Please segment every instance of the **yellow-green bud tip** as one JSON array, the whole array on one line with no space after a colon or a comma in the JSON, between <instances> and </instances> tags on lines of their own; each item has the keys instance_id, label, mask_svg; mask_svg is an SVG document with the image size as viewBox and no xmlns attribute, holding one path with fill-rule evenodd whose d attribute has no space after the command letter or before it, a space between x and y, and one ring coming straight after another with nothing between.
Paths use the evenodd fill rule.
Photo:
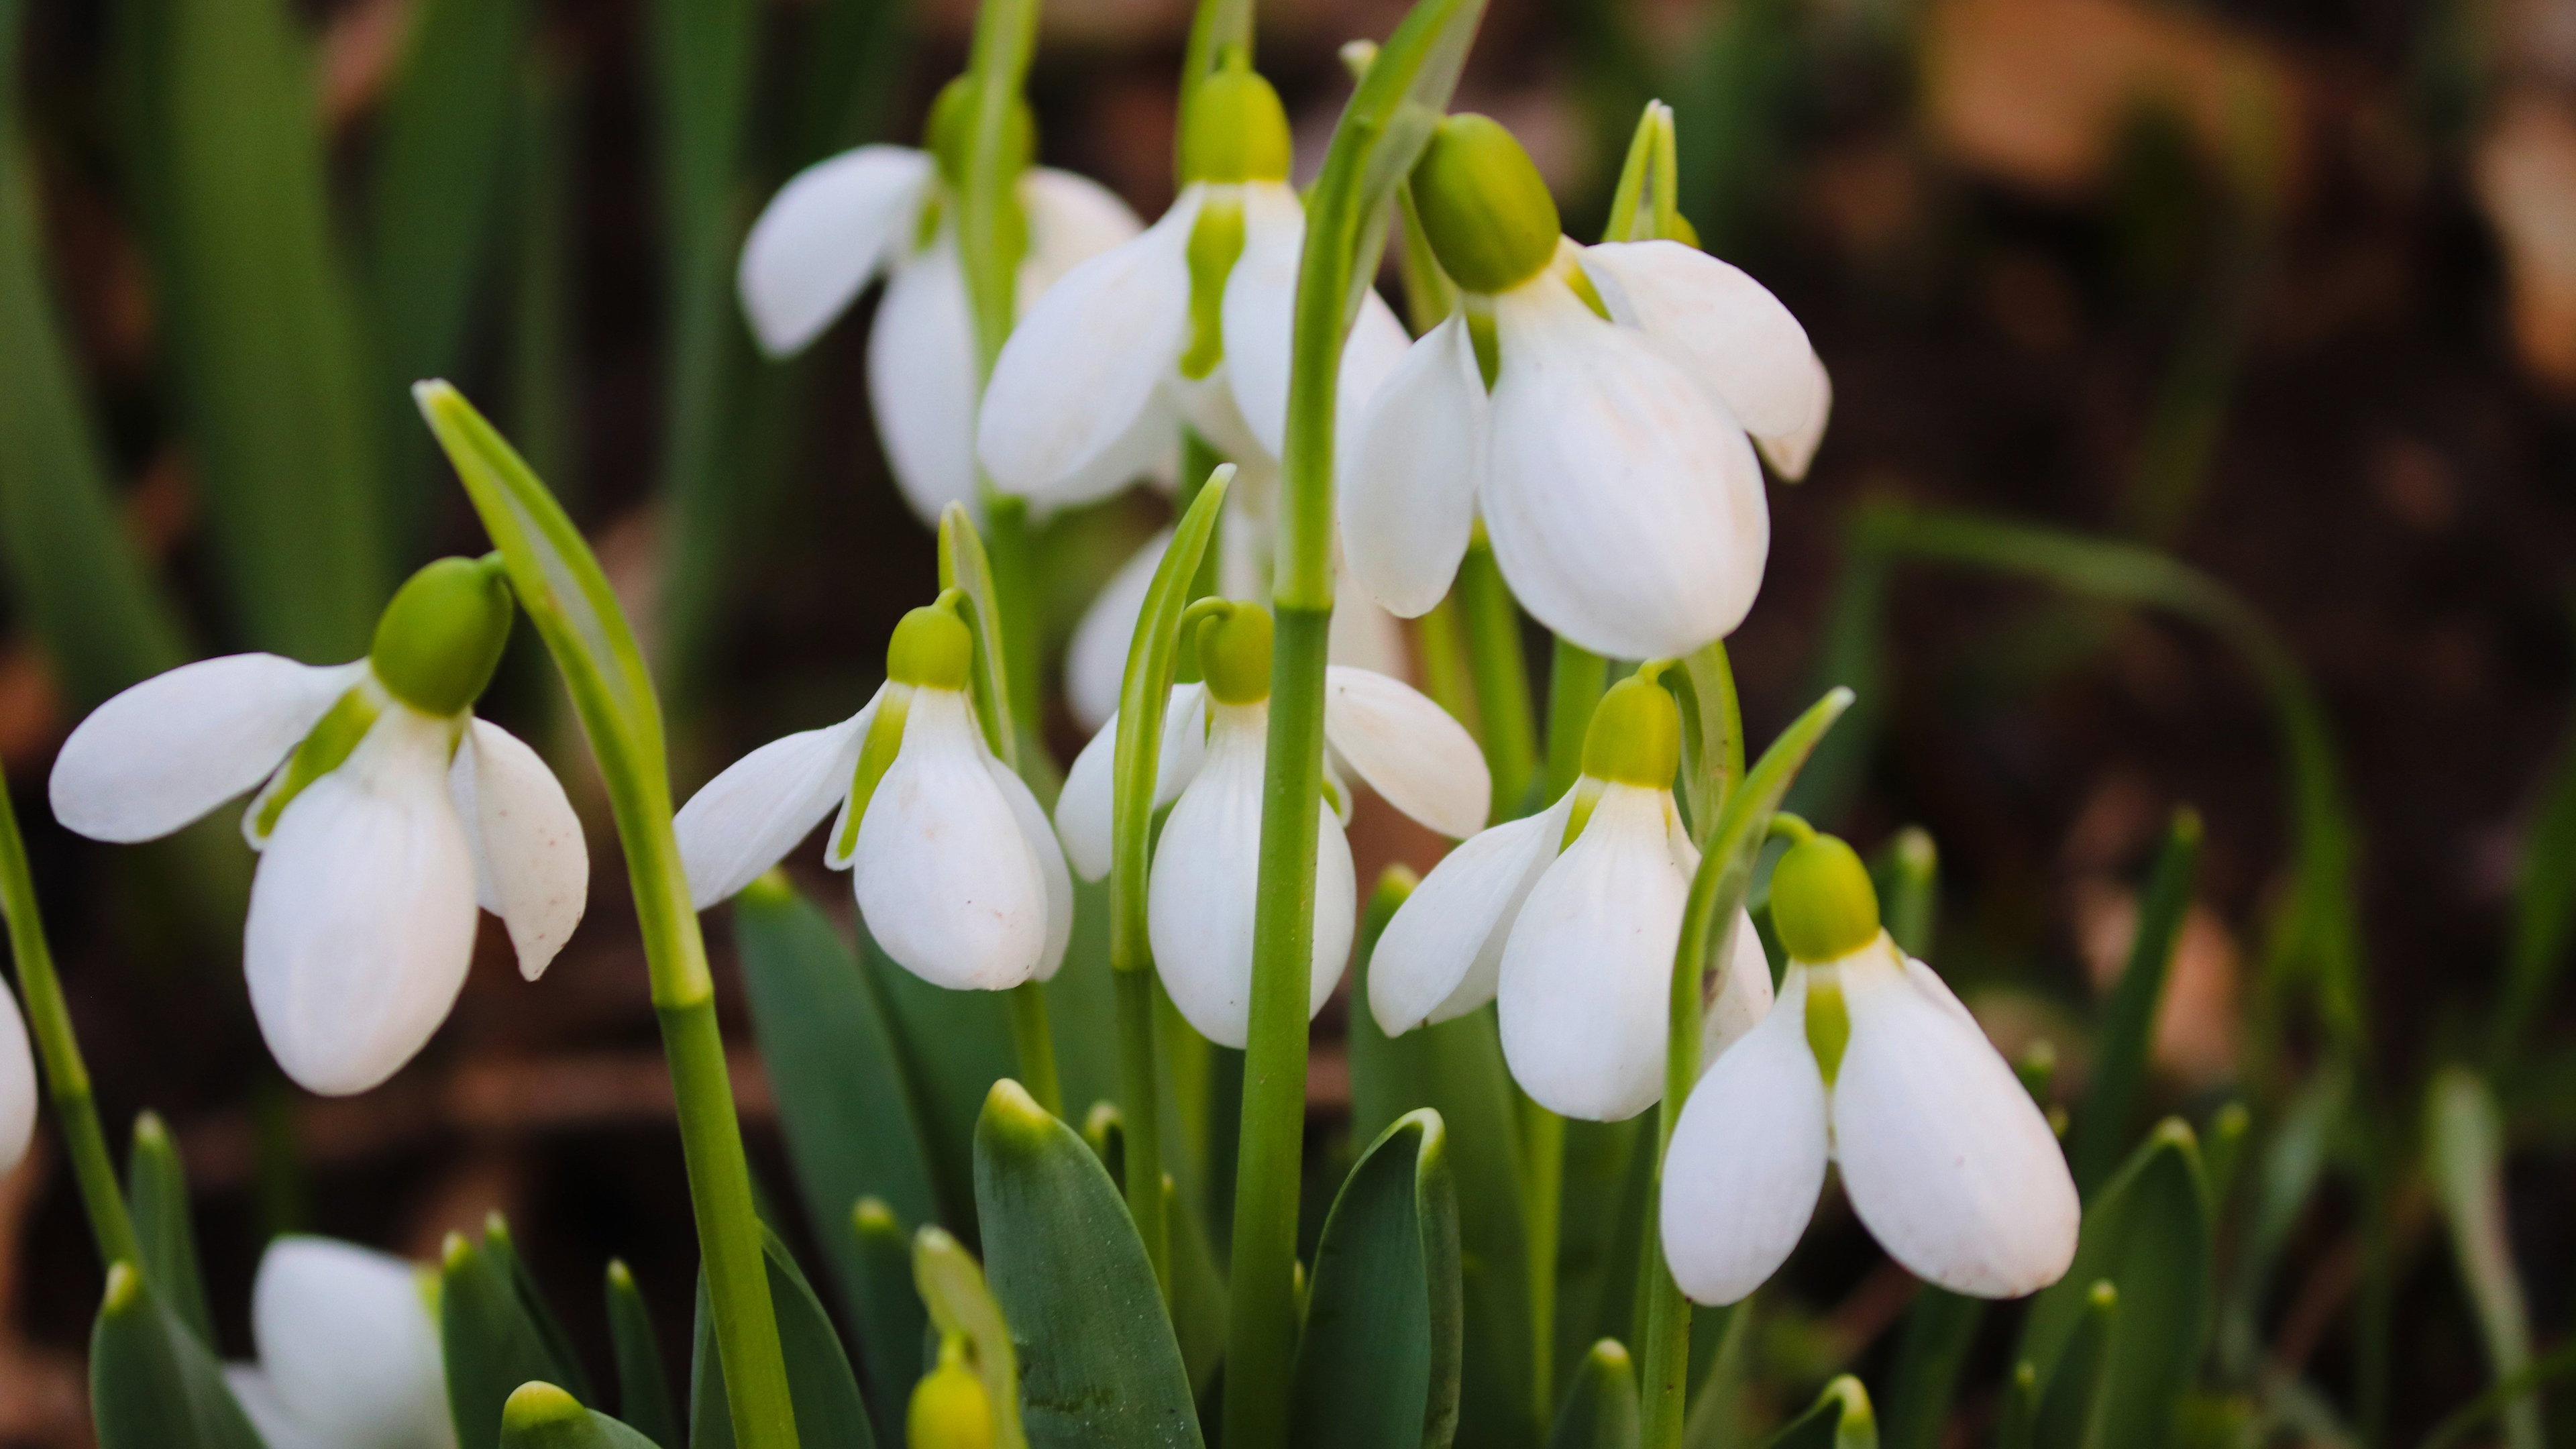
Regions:
<instances>
[{"instance_id":1,"label":"yellow-green bud tip","mask_svg":"<svg viewBox=\"0 0 2576 1449\"><path fill-rule=\"evenodd\" d=\"M620 1258L612 1258L606 1266L605 1273L608 1283L619 1291L624 1292L634 1289L635 1283L630 1267Z\"/></svg>"},{"instance_id":2,"label":"yellow-green bud tip","mask_svg":"<svg viewBox=\"0 0 2576 1449\"><path fill-rule=\"evenodd\" d=\"M791 880L782 869L772 867L744 888L737 898L738 902L773 908L787 905L793 900L795 892Z\"/></svg>"},{"instance_id":3,"label":"yellow-green bud tip","mask_svg":"<svg viewBox=\"0 0 2576 1449\"><path fill-rule=\"evenodd\" d=\"M1197 643L1203 676L1212 697L1228 705L1247 705L1267 700L1271 691L1273 624L1270 612L1256 604L1237 602L1229 611L1208 617L1198 628Z\"/></svg>"},{"instance_id":4,"label":"yellow-green bud tip","mask_svg":"<svg viewBox=\"0 0 2576 1449\"><path fill-rule=\"evenodd\" d=\"M979 1134L985 1130L1037 1131L1054 1120L1017 1079L1003 1078L993 1082L979 1120Z\"/></svg>"},{"instance_id":5,"label":"yellow-green bud tip","mask_svg":"<svg viewBox=\"0 0 2576 1449\"><path fill-rule=\"evenodd\" d=\"M451 1230L443 1239L441 1251L441 1261L446 1270L453 1271L461 1268L472 1259L474 1251L470 1240L461 1232Z\"/></svg>"},{"instance_id":6,"label":"yellow-green bud tip","mask_svg":"<svg viewBox=\"0 0 2576 1449\"><path fill-rule=\"evenodd\" d=\"M1556 253L1562 227L1553 199L1529 154L1506 128L1486 116L1463 112L1442 120L1411 175L1412 192L1425 232L1444 270L1466 291L1498 294L1528 281L1548 266Z\"/></svg>"},{"instance_id":7,"label":"yellow-green bud tip","mask_svg":"<svg viewBox=\"0 0 2576 1449\"><path fill-rule=\"evenodd\" d=\"M889 1236L899 1239L903 1236L900 1223L889 1204L875 1196L863 1196L853 1205L852 1220L854 1230L863 1236Z\"/></svg>"},{"instance_id":8,"label":"yellow-green bud tip","mask_svg":"<svg viewBox=\"0 0 2576 1449\"><path fill-rule=\"evenodd\" d=\"M142 1278L132 1263L120 1261L112 1265L107 1276L103 1301L103 1313L120 1315L131 1310L139 1300L142 1288Z\"/></svg>"},{"instance_id":9,"label":"yellow-green bud tip","mask_svg":"<svg viewBox=\"0 0 2576 1449\"><path fill-rule=\"evenodd\" d=\"M1240 183L1249 181L1280 182L1289 176L1292 152L1291 130L1282 102L1271 84L1239 60L1213 73L1202 82L1193 98L1182 143L1182 182Z\"/></svg>"},{"instance_id":10,"label":"yellow-green bud tip","mask_svg":"<svg viewBox=\"0 0 2576 1449\"><path fill-rule=\"evenodd\" d=\"M953 1334L943 1340L937 1367L916 1384L908 1408L905 1433L910 1449L991 1449L996 1437L993 1408L983 1383L966 1362L962 1338Z\"/></svg>"},{"instance_id":11,"label":"yellow-green bud tip","mask_svg":"<svg viewBox=\"0 0 2576 1449\"><path fill-rule=\"evenodd\" d=\"M146 1109L138 1114L133 1129L133 1136L137 1143L161 1144L168 1140L168 1130L165 1122L154 1110Z\"/></svg>"},{"instance_id":12,"label":"yellow-green bud tip","mask_svg":"<svg viewBox=\"0 0 2576 1449\"><path fill-rule=\"evenodd\" d=\"M1679 762L1682 725L1677 704L1666 689L1639 676L1632 676L1612 686L1597 704L1584 738L1582 773L1598 780L1658 788L1671 788Z\"/></svg>"},{"instance_id":13,"label":"yellow-green bud tip","mask_svg":"<svg viewBox=\"0 0 2576 1449\"><path fill-rule=\"evenodd\" d=\"M1781 942L1793 959L1824 963L1845 956L1876 939L1881 929L1878 902L1866 868L1849 845L1834 836L1819 835L1785 852L1774 871L1770 896L1774 925Z\"/></svg>"},{"instance_id":14,"label":"yellow-green bud tip","mask_svg":"<svg viewBox=\"0 0 2576 1449\"><path fill-rule=\"evenodd\" d=\"M1603 1338L1595 1343L1589 1351L1588 1358L1607 1369L1625 1370L1631 1366L1631 1354L1617 1339Z\"/></svg>"},{"instance_id":15,"label":"yellow-green bud tip","mask_svg":"<svg viewBox=\"0 0 2576 1449\"><path fill-rule=\"evenodd\" d=\"M887 675L890 680L911 686L960 691L967 686L973 650L973 633L956 614L935 604L910 610L895 628L888 648Z\"/></svg>"},{"instance_id":16,"label":"yellow-green bud tip","mask_svg":"<svg viewBox=\"0 0 2576 1449\"><path fill-rule=\"evenodd\" d=\"M482 560L449 557L427 564L401 586L381 616L369 655L375 676L394 697L416 709L438 716L454 715L471 706L489 684L507 642L514 611L508 584L496 555Z\"/></svg>"},{"instance_id":17,"label":"yellow-green bud tip","mask_svg":"<svg viewBox=\"0 0 2576 1449\"><path fill-rule=\"evenodd\" d=\"M586 1418L587 1412L573 1396L558 1386L541 1381L529 1381L513 1391L503 1409L502 1426L505 1431L527 1431Z\"/></svg>"},{"instance_id":18,"label":"yellow-green bud tip","mask_svg":"<svg viewBox=\"0 0 2576 1449\"><path fill-rule=\"evenodd\" d=\"M943 178L952 188L963 188L974 137L978 89L971 76L960 76L947 83L936 97L924 125L924 148L933 154ZM1004 132L1004 173L1016 177L1034 159L1034 114L1024 97L1013 96Z\"/></svg>"},{"instance_id":19,"label":"yellow-green bud tip","mask_svg":"<svg viewBox=\"0 0 2576 1449\"><path fill-rule=\"evenodd\" d=\"M2088 1305L2096 1311L2108 1311L2116 1306L2118 1298L2117 1286L2109 1280L2097 1280L2088 1291Z\"/></svg>"}]
</instances>

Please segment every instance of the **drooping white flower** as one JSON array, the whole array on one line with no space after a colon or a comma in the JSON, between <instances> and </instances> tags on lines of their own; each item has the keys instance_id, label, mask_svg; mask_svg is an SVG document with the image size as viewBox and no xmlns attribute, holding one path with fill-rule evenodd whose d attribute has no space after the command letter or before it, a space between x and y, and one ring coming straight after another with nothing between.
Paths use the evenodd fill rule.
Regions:
<instances>
[{"instance_id":1,"label":"drooping white flower","mask_svg":"<svg viewBox=\"0 0 2576 1449\"><path fill-rule=\"evenodd\" d=\"M1856 1214L1893 1258L1917 1276L1955 1292L1994 1299L2028 1294L2062 1277L2075 1252L2080 1208L2064 1157L2044 1117L1965 1008L1926 964L1906 958L1880 928L1865 869L1842 841L1820 836L1785 855L1773 875L1773 919L1792 958L1776 1008L1705 1070L1676 1124L1663 1174L1660 1233L1675 1279L1692 1298L1711 1303L1737 1302L1770 1277L1793 1249L1814 1210L1829 1160L1837 1164Z\"/></svg>"},{"instance_id":2,"label":"drooping white flower","mask_svg":"<svg viewBox=\"0 0 2576 1449\"><path fill-rule=\"evenodd\" d=\"M1289 177L1290 129L1275 91L1246 65L1234 64L1203 82L1183 152L1183 187L1170 210L1145 232L1075 268L1033 306L1005 346L990 381L977 437L978 452L998 488L1052 504L1082 501L1124 480L1103 467L1149 440L1170 440L1183 420L1249 475L1277 469L1285 434L1295 290L1306 221ZM1346 444L1366 401L1404 353L1406 334L1381 298L1369 293L1344 346L1336 417Z\"/></svg>"},{"instance_id":3,"label":"drooping white flower","mask_svg":"<svg viewBox=\"0 0 2576 1449\"><path fill-rule=\"evenodd\" d=\"M355 1245L322 1237L291 1235L274 1239L264 1253L254 1282L251 1318L257 1361L225 1366L227 1385L269 1449L452 1449L457 1442L446 1395L440 1331L432 1312L436 1282L426 1268Z\"/></svg>"},{"instance_id":4,"label":"drooping white flower","mask_svg":"<svg viewBox=\"0 0 2576 1449\"><path fill-rule=\"evenodd\" d=\"M1770 293L1737 269L1675 241L1576 246L1560 236L1553 201L1519 144L1488 119L1460 114L1444 121L1411 183L1433 249L1463 290L1461 310L1418 340L1368 404L1341 488L1341 517L1351 577L1398 616L1419 616L1443 598L1480 518L1505 577L1529 613L1560 635L1596 653L1622 658L1681 656L1733 631L1752 605L1767 557L1769 521L1755 439L1786 477L1802 474L1829 412L1829 383L1801 327Z\"/></svg>"},{"instance_id":5,"label":"drooping white flower","mask_svg":"<svg viewBox=\"0 0 2576 1449\"><path fill-rule=\"evenodd\" d=\"M1172 802L1153 858L1148 889L1148 932L1157 968L1175 1005L1201 1034L1222 1045L1241 1047L1247 1040L1270 685L1270 617L1259 605L1241 604L1200 626L1197 642L1207 681L1175 687L1166 710L1155 805ZM1327 669L1325 707L1327 809L1319 824L1310 1016L1327 1000L1345 967L1356 923L1356 881L1344 827L1351 802L1343 770L1357 775L1397 809L1433 829L1455 837L1474 831L1487 807L1491 779L1472 737L1432 701L1390 677L1342 665ZM1117 721L1114 715L1077 758L1057 804L1056 821L1071 860L1088 880L1110 869Z\"/></svg>"},{"instance_id":6,"label":"drooping white flower","mask_svg":"<svg viewBox=\"0 0 2576 1449\"><path fill-rule=\"evenodd\" d=\"M742 304L765 351L783 357L804 349L881 274L888 281L868 345L868 386L873 415L899 489L924 522L934 522L950 501L975 505L974 445L977 377L972 322L957 238L957 196L973 90L962 78L943 92L930 117L927 150L872 144L828 158L791 178L760 215L745 242L736 280ZM1062 170L1025 166L1032 134L1023 103L1015 108L1013 139L1022 167L1014 194L1026 223L1027 248L1019 268L1018 301L1023 311L1077 264L1137 235L1139 222L1121 200L1092 181ZM1173 446L1168 434L1102 460L1092 491L1107 492L1159 463Z\"/></svg>"},{"instance_id":7,"label":"drooping white flower","mask_svg":"<svg viewBox=\"0 0 2576 1449\"><path fill-rule=\"evenodd\" d=\"M1605 696L1586 739L1583 778L1547 811L1488 829L1451 852L1417 886L1379 940L1370 971L1371 1009L1388 1035L1455 1018L1496 999L1507 1066L1532 1098L1558 1114L1607 1121L1633 1116L1662 1095L1672 974L1686 898L1700 855L1682 830L1670 789L1678 754L1678 713L1669 693L1644 679L1629 679ZM1707 1015L1711 1031L1727 1041L1758 1019L1771 1000L1770 975L1750 923L1739 922L1730 963Z\"/></svg>"},{"instance_id":8,"label":"drooping white flower","mask_svg":"<svg viewBox=\"0 0 2576 1449\"><path fill-rule=\"evenodd\" d=\"M169 834L257 785L242 831L262 857L253 881L243 959L254 1010L270 1049L290 1077L316 1093L351 1094L376 1085L411 1058L448 1014L470 966L479 904L504 919L524 977L539 977L578 923L587 900L588 864L581 826L558 781L528 745L471 712L506 643L512 607L496 560L445 559L421 569L388 606L368 659L323 668L257 653L200 661L136 685L96 709L66 740L50 778L51 806L64 826L96 839L129 844Z\"/></svg>"},{"instance_id":9,"label":"drooping white flower","mask_svg":"<svg viewBox=\"0 0 2576 1449\"><path fill-rule=\"evenodd\" d=\"M891 959L929 982L950 989L1004 990L1057 971L1069 942L1073 904L1071 878L1047 818L1026 785L989 749L968 690L973 634L946 602L910 611L890 642L887 681L857 714L840 724L787 736L750 753L696 792L674 821L694 903L703 910L737 893L777 862L838 806L824 857L829 868L851 870L857 904L871 934Z\"/></svg>"},{"instance_id":10,"label":"drooping white flower","mask_svg":"<svg viewBox=\"0 0 2576 1449\"><path fill-rule=\"evenodd\" d=\"M0 987L0 1176L5 1176L23 1159L32 1137L38 1103L38 1084L27 1031L13 994Z\"/></svg>"}]
</instances>

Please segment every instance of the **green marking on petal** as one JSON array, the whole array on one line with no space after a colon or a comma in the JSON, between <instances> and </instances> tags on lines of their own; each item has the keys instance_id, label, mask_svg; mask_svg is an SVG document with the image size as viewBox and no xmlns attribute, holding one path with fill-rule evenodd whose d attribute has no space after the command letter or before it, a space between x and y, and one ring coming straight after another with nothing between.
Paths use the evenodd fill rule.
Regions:
<instances>
[{"instance_id":1,"label":"green marking on petal","mask_svg":"<svg viewBox=\"0 0 2576 1449\"><path fill-rule=\"evenodd\" d=\"M1466 294L1462 299L1470 340L1484 385L1489 393L1499 379L1500 362L1498 332L1490 300L1474 294Z\"/></svg>"},{"instance_id":2,"label":"green marking on petal","mask_svg":"<svg viewBox=\"0 0 2576 1449\"><path fill-rule=\"evenodd\" d=\"M859 829L874 792L900 751L914 688L906 684L890 683L879 701L856 764L843 826L831 849L834 860L847 860L853 855Z\"/></svg>"},{"instance_id":3,"label":"green marking on petal","mask_svg":"<svg viewBox=\"0 0 2576 1449\"><path fill-rule=\"evenodd\" d=\"M345 762L379 718L384 706L364 683L346 691L298 746L278 780L258 799L254 833L262 842L272 834L285 808L309 785Z\"/></svg>"},{"instance_id":4,"label":"green marking on petal","mask_svg":"<svg viewBox=\"0 0 2576 1449\"><path fill-rule=\"evenodd\" d=\"M1809 969L1804 1021L1806 1036L1827 1088L1832 1088L1850 1038L1851 1025L1846 1001L1840 987L1838 972L1829 968Z\"/></svg>"},{"instance_id":5,"label":"green marking on petal","mask_svg":"<svg viewBox=\"0 0 2576 1449\"><path fill-rule=\"evenodd\" d=\"M1245 246L1245 217L1239 187L1211 187L1194 223L1187 247L1190 293L1191 340L1179 363L1182 375L1195 381L1207 377L1224 358L1223 301L1226 283Z\"/></svg>"},{"instance_id":6,"label":"green marking on petal","mask_svg":"<svg viewBox=\"0 0 2576 1449\"><path fill-rule=\"evenodd\" d=\"M1557 849L1560 855L1573 844L1588 824L1606 786L1603 780L1587 775L1578 779L1575 789L1575 798Z\"/></svg>"}]
</instances>

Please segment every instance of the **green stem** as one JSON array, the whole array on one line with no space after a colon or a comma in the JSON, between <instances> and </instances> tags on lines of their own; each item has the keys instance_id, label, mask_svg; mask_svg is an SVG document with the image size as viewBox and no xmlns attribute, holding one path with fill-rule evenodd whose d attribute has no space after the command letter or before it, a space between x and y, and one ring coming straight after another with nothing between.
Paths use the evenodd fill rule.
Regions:
<instances>
[{"instance_id":1,"label":"green stem","mask_svg":"<svg viewBox=\"0 0 2576 1449\"><path fill-rule=\"evenodd\" d=\"M1562 1226L1562 1189L1567 1127L1564 1118L1520 1096L1525 1181L1524 1221L1529 1264L1533 1396L1539 1424L1551 1424L1555 1418L1552 1378L1557 1287L1557 1262Z\"/></svg>"},{"instance_id":2,"label":"green stem","mask_svg":"<svg viewBox=\"0 0 2576 1449\"><path fill-rule=\"evenodd\" d=\"M5 907L12 953L17 964L29 1031L43 1064L47 1086L103 1267L119 1262L141 1263L140 1248L129 1211L122 1195L94 1103L90 1080L45 937L24 846L6 790L0 790L0 907Z\"/></svg>"},{"instance_id":3,"label":"green stem","mask_svg":"<svg viewBox=\"0 0 2576 1449\"><path fill-rule=\"evenodd\" d=\"M1030 747L1040 733L1040 685L1038 677L1035 559L1030 536L1026 499L987 490L982 501L986 519L987 550L992 570L1011 731L1021 743L1020 762L1024 778L1045 756Z\"/></svg>"},{"instance_id":4,"label":"green stem","mask_svg":"<svg viewBox=\"0 0 2576 1449\"><path fill-rule=\"evenodd\" d=\"M1044 983L1033 978L1008 991L1011 1021L1021 1081L1038 1104L1060 1119L1063 1115L1061 1087L1044 994Z\"/></svg>"},{"instance_id":5,"label":"green stem","mask_svg":"<svg viewBox=\"0 0 2576 1449\"><path fill-rule=\"evenodd\" d=\"M1460 565L1454 593L1465 623L1470 673L1475 685L1483 731L1481 739L1492 782L1491 823L1520 815L1538 761L1533 710L1523 646L1519 610L1480 531Z\"/></svg>"},{"instance_id":6,"label":"green stem","mask_svg":"<svg viewBox=\"0 0 2576 1449\"><path fill-rule=\"evenodd\" d=\"M1456 600L1453 593L1416 620L1415 642L1428 695L1482 743L1481 717L1467 665L1467 652L1458 618Z\"/></svg>"},{"instance_id":7,"label":"green stem","mask_svg":"<svg viewBox=\"0 0 2576 1449\"><path fill-rule=\"evenodd\" d=\"M1559 637L1554 642L1549 683L1546 800L1551 803L1574 785L1580 773L1583 741L1592 714L1608 683L1608 661ZM1740 774L1740 757L1735 766Z\"/></svg>"},{"instance_id":8,"label":"green stem","mask_svg":"<svg viewBox=\"0 0 2576 1449\"><path fill-rule=\"evenodd\" d=\"M1235 1206L1223 1441L1232 1449L1271 1449L1285 1442L1297 1325L1293 1294L1308 1032L1307 997L1315 905L1314 863L1319 829L1323 692L1331 609L1292 603L1283 590L1277 613L1261 829L1253 972Z\"/></svg>"},{"instance_id":9,"label":"green stem","mask_svg":"<svg viewBox=\"0 0 2576 1449\"><path fill-rule=\"evenodd\" d=\"M1131 1215L1158 1280L1169 1295L1168 1232L1161 1181L1163 1176L1155 1029L1154 977L1150 969L1113 969L1116 991L1124 1128L1125 1194Z\"/></svg>"}]
</instances>

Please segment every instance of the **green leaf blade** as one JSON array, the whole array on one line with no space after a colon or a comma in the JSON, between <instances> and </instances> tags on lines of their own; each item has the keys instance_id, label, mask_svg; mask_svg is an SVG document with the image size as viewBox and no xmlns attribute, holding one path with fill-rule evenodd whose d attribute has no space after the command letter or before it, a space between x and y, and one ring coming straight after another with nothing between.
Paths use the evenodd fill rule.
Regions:
<instances>
[{"instance_id":1,"label":"green leaf blade","mask_svg":"<svg viewBox=\"0 0 2576 1449\"><path fill-rule=\"evenodd\" d=\"M1456 1191L1446 1155L1446 1128L1436 1111L1418 1108L1385 1129L1353 1168L1328 1217L1316 1255L1294 1377L1289 1443L1387 1449L1448 1443L1458 1421L1463 1316Z\"/></svg>"},{"instance_id":2,"label":"green leaf blade","mask_svg":"<svg viewBox=\"0 0 2576 1449\"><path fill-rule=\"evenodd\" d=\"M118 1263L110 1271L107 1289L91 1340L90 1385L92 1410L100 1449L266 1449L230 1392L211 1350L155 1296L133 1264Z\"/></svg>"}]
</instances>

